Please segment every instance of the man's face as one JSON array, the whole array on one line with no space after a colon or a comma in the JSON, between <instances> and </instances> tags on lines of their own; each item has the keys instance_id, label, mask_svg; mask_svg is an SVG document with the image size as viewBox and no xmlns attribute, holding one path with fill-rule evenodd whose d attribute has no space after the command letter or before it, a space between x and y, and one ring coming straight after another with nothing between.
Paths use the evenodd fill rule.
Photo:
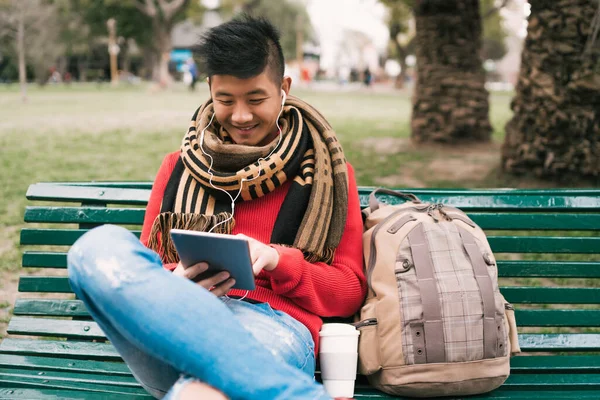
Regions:
<instances>
[{"instance_id":1,"label":"man's face","mask_svg":"<svg viewBox=\"0 0 600 400\"><path fill-rule=\"evenodd\" d=\"M276 124L276 119L281 109L282 93L282 89L288 94L292 78L285 77L281 86L275 84L266 70L257 76L245 79L240 79L230 75L213 75L210 79L210 86L211 96L213 100L216 119L227 131L235 143L252 146L260 146L265 145L272 141L279 133Z\"/></svg>"}]
</instances>

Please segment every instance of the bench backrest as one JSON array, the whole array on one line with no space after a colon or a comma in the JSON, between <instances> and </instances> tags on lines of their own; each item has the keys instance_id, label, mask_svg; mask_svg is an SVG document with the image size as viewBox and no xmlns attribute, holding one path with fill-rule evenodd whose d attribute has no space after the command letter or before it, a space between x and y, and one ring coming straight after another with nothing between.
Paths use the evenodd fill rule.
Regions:
<instances>
[{"instance_id":1,"label":"bench backrest","mask_svg":"<svg viewBox=\"0 0 600 400\"><path fill-rule=\"evenodd\" d=\"M528 352L588 352L600 350L600 190L419 190L409 190L424 201L449 204L462 209L488 233L490 245L497 256L501 290L507 300L515 305L522 350ZM31 185L27 193L27 199L44 203L26 208L25 221L33 224L21 231L21 244L25 249L22 261L23 268L44 268L21 277L19 283L19 291L27 294L18 299L8 329L9 334L51 338L43 341L13 337L3 340L0 349L4 352L15 354L15 362L26 362L21 355L51 355L86 359L90 368L109 368L115 374L123 373L123 365L117 364L113 367L94 365L92 360L119 360L118 353L108 344L103 342L104 335L88 314L81 302L66 294L71 292L66 275L66 254L68 247L87 230L105 223L123 225L139 235L151 186L150 182L118 182L114 183L46 183ZM371 188L360 188L361 205L366 206ZM381 199L389 203L400 201L396 197L381 195Z\"/></svg>"}]
</instances>

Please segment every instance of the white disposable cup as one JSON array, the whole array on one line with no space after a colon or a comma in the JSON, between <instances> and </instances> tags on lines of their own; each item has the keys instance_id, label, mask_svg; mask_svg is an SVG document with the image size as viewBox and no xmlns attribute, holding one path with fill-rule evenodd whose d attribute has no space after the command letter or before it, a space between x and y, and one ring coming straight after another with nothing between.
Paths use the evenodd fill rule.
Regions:
<instances>
[{"instance_id":1,"label":"white disposable cup","mask_svg":"<svg viewBox=\"0 0 600 400\"><path fill-rule=\"evenodd\" d=\"M353 325L336 323L324 324L320 332L320 361L321 375L324 387L331 397L345 397L352 398L354 395L354 389L357 370L358 355L357 351L358 347L358 338L360 333Z\"/></svg>"}]
</instances>

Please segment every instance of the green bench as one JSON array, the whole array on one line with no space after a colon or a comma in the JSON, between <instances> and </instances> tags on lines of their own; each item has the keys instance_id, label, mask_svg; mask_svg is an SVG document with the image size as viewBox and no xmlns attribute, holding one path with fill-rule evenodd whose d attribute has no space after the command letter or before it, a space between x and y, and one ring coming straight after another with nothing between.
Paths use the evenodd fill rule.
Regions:
<instances>
[{"instance_id":1,"label":"green bench","mask_svg":"<svg viewBox=\"0 0 600 400\"><path fill-rule=\"evenodd\" d=\"M600 190L411 190L425 201L443 202L462 208L488 233L491 246L497 256L502 290L507 300L515 304L522 355L512 359L512 374L502 388L478 398L600 399ZM43 183L31 185L27 193L28 200L43 202L25 209L25 222L33 224L21 231L21 244L25 249L22 260L23 267L37 272L20 277L19 290L22 294L14 306L14 315L8 325L9 336L0 343L0 398L105 399L150 398L136 382L111 345L105 342L103 333L89 317L82 302L74 300L66 276L66 252L69 246L88 229L106 223L125 225L138 235L151 186L148 182L122 183ZM359 376L355 398L388 398L383 394L369 387L364 378ZM361 203L365 206L370 188L360 188ZM392 197L381 196L388 202L399 201Z\"/></svg>"}]
</instances>

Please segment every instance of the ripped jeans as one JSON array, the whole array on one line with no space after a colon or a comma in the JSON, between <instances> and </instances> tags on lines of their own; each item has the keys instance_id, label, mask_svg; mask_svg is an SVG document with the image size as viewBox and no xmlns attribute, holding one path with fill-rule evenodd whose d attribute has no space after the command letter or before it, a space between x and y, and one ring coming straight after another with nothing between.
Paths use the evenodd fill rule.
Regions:
<instances>
[{"instance_id":1,"label":"ripped jeans","mask_svg":"<svg viewBox=\"0 0 600 400\"><path fill-rule=\"evenodd\" d=\"M181 390L190 380L197 379L218 389L231 399L330 399L323 387L314 380L314 344L307 328L283 312L273 310L268 304L254 304L227 298L218 298L205 289L191 281L174 275L164 269L158 255L141 244L137 238L124 228L108 225L104 225L88 232L73 245L68 254L69 280L74 291L85 304L89 312L127 364L135 377L149 393L158 398L176 399Z\"/></svg>"}]
</instances>

